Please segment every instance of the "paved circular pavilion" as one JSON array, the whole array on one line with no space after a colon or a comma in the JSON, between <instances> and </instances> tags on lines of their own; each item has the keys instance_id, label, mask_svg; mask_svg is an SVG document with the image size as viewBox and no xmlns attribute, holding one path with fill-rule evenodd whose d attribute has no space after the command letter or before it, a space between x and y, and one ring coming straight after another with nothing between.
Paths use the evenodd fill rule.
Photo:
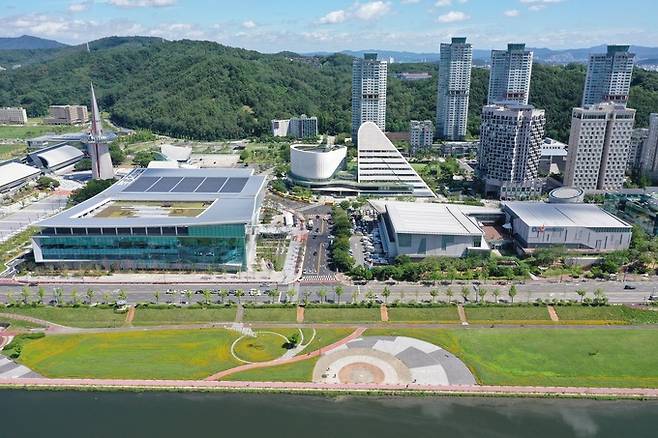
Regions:
<instances>
[{"instance_id":1,"label":"paved circular pavilion","mask_svg":"<svg viewBox=\"0 0 658 438\"><path fill-rule=\"evenodd\" d=\"M433 344L414 338L373 336L355 339L321 357L314 368L313 381L324 383L348 383L407 384L411 383L433 385L476 385L475 378L462 361L449 352Z\"/></svg>"}]
</instances>

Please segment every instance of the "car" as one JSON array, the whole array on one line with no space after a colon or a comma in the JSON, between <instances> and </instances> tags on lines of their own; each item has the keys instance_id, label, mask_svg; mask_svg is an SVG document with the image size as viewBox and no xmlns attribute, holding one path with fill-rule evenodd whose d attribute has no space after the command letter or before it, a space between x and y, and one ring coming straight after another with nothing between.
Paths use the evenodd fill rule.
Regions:
<instances>
[{"instance_id":1,"label":"car","mask_svg":"<svg viewBox=\"0 0 658 438\"><path fill-rule=\"evenodd\" d=\"M658 301L658 295L651 294L647 299L649 301L654 302Z\"/></svg>"},{"instance_id":2,"label":"car","mask_svg":"<svg viewBox=\"0 0 658 438\"><path fill-rule=\"evenodd\" d=\"M625 290L635 290L636 288L636 286L630 284L626 284L624 287Z\"/></svg>"},{"instance_id":3,"label":"car","mask_svg":"<svg viewBox=\"0 0 658 438\"><path fill-rule=\"evenodd\" d=\"M313 256L317 256L318 252L316 251L314 251L313 254Z\"/></svg>"}]
</instances>

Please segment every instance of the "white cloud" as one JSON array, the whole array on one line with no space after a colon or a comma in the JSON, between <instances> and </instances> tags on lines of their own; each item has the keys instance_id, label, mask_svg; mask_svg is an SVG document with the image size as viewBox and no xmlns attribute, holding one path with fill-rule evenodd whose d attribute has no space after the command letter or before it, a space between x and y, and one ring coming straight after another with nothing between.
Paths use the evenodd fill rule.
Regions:
<instances>
[{"instance_id":1,"label":"white cloud","mask_svg":"<svg viewBox=\"0 0 658 438\"><path fill-rule=\"evenodd\" d=\"M420 0L400 0L400 3L403 4L416 4L420 2Z\"/></svg>"},{"instance_id":2,"label":"white cloud","mask_svg":"<svg viewBox=\"0 0 658 438\"><path fill-rule=\"evenodd\" d=\"M471 18L463 12L459 11L451 11L438 17L437 21L441 23L451 23L465 21Z\"/></svg>"},{"instance_id":3,"label":"white cloud","mask_svg":"<svg viewBox=\"0 0 658 438\"><path fill-rule=\"evenodd\" d=\"M155 7L162 7L171 6L175 4L177 0L108 0L108 3L115 6L125 8L132 8Z\"/></svg>"},{"instance_id":4,"label":"white cloud","mask_svg":"<svg viewBox=\"0 0 658 438\"><path fill-rule=\"evenodd\" d=\"M528 9L532 11L539 11L545 9L549 5L554 4L561 3L565 0L520 0L520 3L528 5Z\"/></svg>"},{"instance_id":5,"label":"white cloud","mask_svg":"<svg viewBox=\"0 0 658 438\"><path fill-rule=\"evenodd\" d=\"M441 7L450 6L453 4L453 0L437 0L434 6L437 7ZM457 3L462 4L468 3L466 2L469 0L457 0Z\"/></svg>"},{"instance_id":6,"label":"white cloud","mask_svg":"<svg viewBox=\"0 0 658 438\"><path fill-rule=\"evenodd\" d=\"M90 1L84 1L82 2L77 2L71 3L68 7L68 11L71 12L75 13L82 12L88 9L90 5Z\"/></svg>"},{"instance_id":7,"label":"white cloud","mask_svg":"<svg viewBox=\"0 0 658 438\"><path fill-rule=\"evenodd\" d=\"M520 15L520 11L516 9L513 9L509 10L505 10L503 14L508 17L517 17Z\"/></svg>"},{"instance_id":8,"label":"white cloud","mask_svg":"<svg viewBox=\"0 0 658 438\"><path fill-rule=\"evenodd\" d=\"M364 20L370 20L379 18L382 16L387 14L390 10L390 3L382 1L373 1L362 4L358 4L354 13L355 17Z\"/></svg>"},{"instance_id":9,"label":"white cloud","mask_svg":"<svg viewBox=\"0 0 658 438\"><path fill-rule=\"evenodd\" d=\"M256 27L257 26L255 22L251 20L247 20L242 23L242 27L246 29L252 29Z\"/></svg>"},{"instance_id":10,"label":"white cloud","mask_svg":"<svg viewBox=\"0 0 658 438\"><path fill-rule=\"evenodd\" d=\"M344 22L347 18L347 14L345 10L335 10L337 11L332 11L328 13L324 16L319 19L319 24L335 24Z\"/></svg>"}]
</instances>

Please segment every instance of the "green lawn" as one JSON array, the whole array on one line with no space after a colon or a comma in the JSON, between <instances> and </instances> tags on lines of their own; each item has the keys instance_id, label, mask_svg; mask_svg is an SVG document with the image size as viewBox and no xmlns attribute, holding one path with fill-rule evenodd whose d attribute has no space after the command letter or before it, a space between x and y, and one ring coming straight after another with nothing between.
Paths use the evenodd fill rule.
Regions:
<instances>
[{"instance_id":1,"label":"green lawn","mask_svg":"<svg viewBox=\"0 0 658 438\"><path fill-rule=\"evenodd\" d=\"M313 370L319 358L316 357L311 359L289 364L265 368L256 369L245 371L228 376L222 380L237 381L274 382L310 382L312 379Z\"/></svg>"},{"instance_id":2,"label":"green lawn","mask_svg":"<svg viewBox=\"0 0 658 438\"><path fill-rule=\"evenodd\" d=\"M3 317L0 317L0 324L2 325L9 324L8 329L29 329L43 327L43 326L36 324L30 322Z\"/></svg>"},{"instance_id":3,"label":"green lawn","mask_svg":"<svg viewBox=\"0 0 658 438\"><path fill-rule=\"evenodd\" d=\"M9 139L25 139L39 136L51 133L55 133L60 134L60 133L77 132L82 131L84 128L73 126L38 125L14 126L1 125L0 128L0 138Z\"/></svg>"},{"instance_id":4,"label":"green lawn","mask_svg":"<svg viewBox=\"0 0 658 438\"><path fill-rule=\"evenodd\" d=\"M281 357L286 351L284 345L293 333L298 333L298 330L276 331L264 331L256 330L257 334L257 338L247 337L243 338L235 344L234 351L237 356L241 359L248 362L267 362ZM285 340L282 336L285 336Z\"/></svg>"},{"instance_id":5,"label":"green lawn","mask_svg":"<svg viewBox=\"0 0 658 438\"><path fill-rule=\"evenodd\" d=\"M172 307L170 308L139 308L135 309L135 315L133 321L133 325L142 325L146 326L151 325L192 324L198 324L214 322L231 322L235 320L236 311L235 307L210 308L190 307L192 308L184 307L182 308Z\"/></svg>"},{"instance_id":6,"label":"green lawn","mask_svg":"<svg viewBox=\"0 0 658 438\"><path fill-rule=\"evenodd\" d=\"M292 307L281 308L267 307L263 307L259 308L245 308L243 320L251 322L296 322L296 308Z\"/></svg>"},{"instance_id":7,"label":"green lawn","mask_svg":"<svg viewBox=\"0 0 658 438\"><path fill-rule=\"evenodd\" d=\"M340 308L316 307L310 307L305 309L305 314L304 321L308 323L361 322L377 322L381 321L380 311L379 307L367 308L346 307Z\"/></svg>"},{"instance_id":8,"label":"green lawn","mask_svg":"<svg viewBox=\"0 0 658 438\"><path fill-rule=\"evenodd\" d=\"M456 306L447 306L445 307L433 307L413 308L391 307L388 310L389 322L431 322L435 323L448 322L458 322L459 318Z\"/></svg>"},{"instance_id":9,"label":"green lawn","mask_svg":"<svg viewBox=\"0 0 658 438\"><path fill-rule=\"evenodd\" d=\"M219 329L137 331L133 332L63 335L49 335L44 338L26 343L19 361L37 372L47 377L149 379L201 379L220 371L241 364L230 355L230 344L240 336L237 332Z\"/></svg>"},{"instance_id":10,"label":"green lawn","mask_svg":"<svg viewBox=\"0 0 658 438\"><path fill-rule=\"evenodd\" d=\"M464 309L468 322L476 322L480 321L485 322L500 322L505 321L509 322L528 321L550 321L550 317L546 306L511 306L507 307L503 306L498 307L490 306L479 307L475 306L465 306Z\"/></svg>"},{"instance_id":11,"label":"green lawn","mask_svg":"<svg viewBox=\"0 0 658 438\"><path fill-rule=\"evenodd\" d=\"M0 144L0 160L5 160L13 158L25 154L27 150L24 144Z\"/></svg>"},{"instance_id":12,"label":"green lawn","mask_svg":"<svg viewBox=\"0 0 658 438\"><path fill-rule=\"evenodd\" d=\"M115 313L112 308L104 309L94 307L62 308L47 306L42 307L15 307L1 308L0 313L10 313L24 315L66 326L88 328L118 327L123 325L126 317L125 313Z\"/></svg>"},{"instance_id":13,"label":"green lawn","mask_svg":"<svg viewBox=\"0 0 658 438\"><path fill-rule=\"evenodd\" d=\"M561 321L585 321L598 322L600 321L612 323L626 323L635 324L658 323L658 312L650 310L645 310L623 306L588 307L586 306L559 306L555 308Z\"/></svg>"},{"instance_id":14,"label":"green lawn","mask_svg":"<svg viewBox=\"0 0 658 438\"><path fill-rule=\"evenodd\" d=\"M565 329L547 329L520 328L516 329L402 329L368 330L366 335L400 335L419 338L443 347L459 356L474 373L480 383L495 385L565 386L631 387L658 387L658 348L653 348L658 342L658 330L592 329L573 328Z\"/></svg>"}]
</instances>

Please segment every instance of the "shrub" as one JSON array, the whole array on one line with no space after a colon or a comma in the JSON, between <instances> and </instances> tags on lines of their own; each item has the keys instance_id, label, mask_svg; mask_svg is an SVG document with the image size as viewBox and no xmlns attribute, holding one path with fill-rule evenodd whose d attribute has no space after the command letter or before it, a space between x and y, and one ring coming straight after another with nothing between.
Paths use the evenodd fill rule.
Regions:
<instances>
[{"instance_id":1,"label":"shrub","mask_svg":"<svg viewBox=\"0 0 658 438\"><path fill-rule=\"evenodd\" d=\"M39 339L45 337L45 334L41 332L34 333L20 334L13 338L12 342L11 342L2 349L5 355L12 359L16 359L20 357L24 344L29 341Z\"/></svg>"}]
</instances>

